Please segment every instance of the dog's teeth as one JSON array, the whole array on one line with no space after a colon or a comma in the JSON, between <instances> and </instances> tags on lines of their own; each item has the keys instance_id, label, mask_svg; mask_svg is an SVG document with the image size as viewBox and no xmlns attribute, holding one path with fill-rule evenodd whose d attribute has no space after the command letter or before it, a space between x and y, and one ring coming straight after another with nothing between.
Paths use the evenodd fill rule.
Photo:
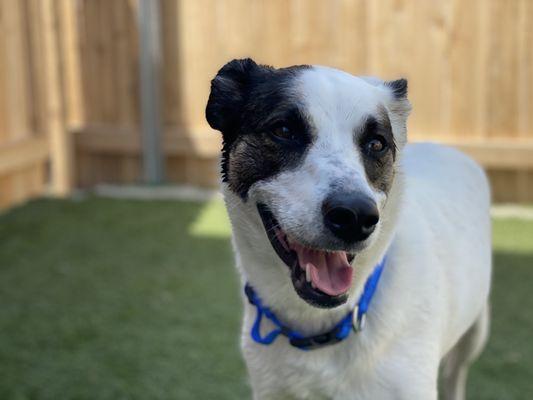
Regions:
<instances>
[{"instance_id":1,"label":"dog's teeth","mask_svg":"<svg viewBox=\"0 0 533 400\"><path fill-rule=\"evenodd\" d=\"M311 266L308 262L308 264L306 264L306 280L307 282L311 282Z\"/></svg>"}]
</instances>

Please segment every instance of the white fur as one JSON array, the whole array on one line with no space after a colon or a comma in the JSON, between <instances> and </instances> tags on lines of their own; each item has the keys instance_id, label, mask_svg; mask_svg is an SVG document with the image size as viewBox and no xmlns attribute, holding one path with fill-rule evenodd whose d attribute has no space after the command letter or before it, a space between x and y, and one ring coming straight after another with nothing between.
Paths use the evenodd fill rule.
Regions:
<instances>
[{"instance_id":1,"label":"white fur","mask_svg":"<svg viewBox=\"0 0 533 400\"><path fill-rule=\"evenodd\" d=\"M484 173L473 161L453 149L431 144L406 145L405 121L409 110L407 100L397 100L380 80L354 77L341 71L315 66L301 75L294 89L299 95L318 132L312 147L299 167L253 185L245 202L223 185L225 199L232 224L237 266L244 282L250 282L263 300L285 324L310 335L328 330L354 306L373 267L387 251L387 263L368 313L366 328L341 343L321 349L305 352L292 347L282 335L270 347L257 344L249 337L256 310L246 302L242 335L242 347L250 375L255 399L381 399L436 400L439 364L464 334L485 313L490 283L491 264L489 203L489 189ZM294 237L313 239L321 228L320 206L333 180L342 181L344 186L375 199L380 211L380 221L376 230L358 251L354 261L354 280L348 302L334 309L318 309L304 302L294 291L287 268L271 248L255 206L258 201L267 203L285 232ZM388 110L399 153L396 177L388 196L372 187L366 178L360 155L353 143L353 131L367 114L375 112L380 104ZM486 336L486 331L476 342L477 349ZM265 329L273 328L265 321Z\"/></svg>"}]
</instances>

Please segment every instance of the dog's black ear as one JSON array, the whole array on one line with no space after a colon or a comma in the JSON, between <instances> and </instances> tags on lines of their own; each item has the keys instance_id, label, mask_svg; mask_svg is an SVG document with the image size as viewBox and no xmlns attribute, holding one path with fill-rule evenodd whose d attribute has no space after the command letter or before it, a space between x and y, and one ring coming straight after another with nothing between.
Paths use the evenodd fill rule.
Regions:
<instances>
[{"instance_id":1,"label":"dog's black ear","mask_svg":"<svg viewBox=\"0 0 533 400\"><path fill-rule=\"evenodd\" d=\"M229 62L220 69L215 77L211 82L211 90L205 113L207 121L212 128L220 131L224 134L229 134L237 128L247 92L252 76L256 74L260 68L251 58L245 59L236 59Z\"/></svg>"},{"instance_id":2,"label":"dog's black ear","mask_svg":"<svg viewBox=\"0 0 533 400\"><path fill-rule=\"evenodd\" d=\"M385 85L391 89L393 94L396 99L402 99L407 97L408 86L408 82L406 79L402 78L400 79L386 82Z\"/></svg>"},{"instance_id":3,"label":"dog's black ear","mask_svg":"<svg viewBox=\"0 0 533 400\"><path fill-rule=\"evenodd\" d=\"M407 141L407 119L411 111L411 105L407 97L408 91L408 82L405 78L392 81L388 81L384 83L386 88L392 93L392 99L387 104L389 112L389 118L392 124L395 129L396 143L398 147L402 148Z\"/></svg>"}]
</instances>

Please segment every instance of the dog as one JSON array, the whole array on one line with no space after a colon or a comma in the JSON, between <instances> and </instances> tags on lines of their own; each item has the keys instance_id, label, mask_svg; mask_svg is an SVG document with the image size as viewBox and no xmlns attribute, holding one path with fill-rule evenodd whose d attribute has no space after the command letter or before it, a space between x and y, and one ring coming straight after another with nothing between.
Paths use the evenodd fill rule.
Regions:
<instances>
[{"instance_id":1,"label":"dog","mask_svg":"<svg viewBox=\"0 0 533 400\"><path fill-rule=\"evenodd\" d=\"M261 65L248 58L226 63L212 81L205 117L212 128L222 133L223 143L221 155L222 189L232 228L232 241L245 294L241 346L250 378L254 399L402 399L409 400L464 399L467 371L484 347L489 331L488 299L491 275L490 189L484 172L475 162L455 149L435 144L407 144L407 119L411 109L405 79L390 81L352 75L332 68L306 65L278 68Z\"/></svg>"}]
</instances>

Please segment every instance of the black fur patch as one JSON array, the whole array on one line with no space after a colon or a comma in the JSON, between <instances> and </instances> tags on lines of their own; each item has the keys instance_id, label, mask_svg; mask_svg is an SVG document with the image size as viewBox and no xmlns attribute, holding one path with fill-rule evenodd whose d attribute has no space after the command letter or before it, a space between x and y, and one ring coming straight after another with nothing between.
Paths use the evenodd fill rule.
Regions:
<instances>
[{"instance_id":1,"label":"black fur patch","mask_svg":"<svg viewBox=\"0 0 533 400\"><path fill-rule=\"evenodd\" d=\"M370 184L384 193L388 193L392 185L395 173L394 164L396 157L396 146L390 121L386 110L381 108L377 116L368 116L357 139L359 144L366 174ZM364 148L364 142L374 137L382 137L387 144L386 150L378 157L373 156L365 153Z\"/></svg>"},{"instance_id":2,"label":"black fur patch","mask_svg":"<svg viewBox=\"0 0 533 400\"><path fill-rule=\"evenodd\" d=\"M310 126L309 122L300 109L296 95L291 90L291 83L300 70L309 66L297 66L279 69L256 64L252 59L232 60L221 69L211 83L211 92L206 109L206 118L211 127L222 132L223 136L222 163L222 178L235 193L245 198L251 185L260 180L266 179L286 169L296 166L302 158L311 141ZM280 143L271 134L274 128L280 125L288 126L298 137L289 143Z\"/></svg>"},{"instance_id":3,"label":"black fur patch","mask_svg":"<svg viewBox=\"0 0 533 400\"><path fill-rule=\"evenodd\" d=\"M408 82L407 80L402 78L397 80L391 81L386 82L385 85L392 89L393 94L396 99L405 98L407 95L408 86Z\"/></svg>"}]
</instances>

